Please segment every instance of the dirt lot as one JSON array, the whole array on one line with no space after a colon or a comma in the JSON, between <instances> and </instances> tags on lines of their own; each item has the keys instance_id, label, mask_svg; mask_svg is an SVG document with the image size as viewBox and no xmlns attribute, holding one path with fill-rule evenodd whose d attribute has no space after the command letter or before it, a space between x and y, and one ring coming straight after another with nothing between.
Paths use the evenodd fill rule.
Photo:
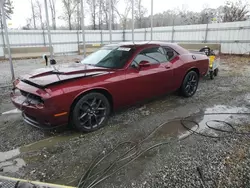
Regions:
<instances>
[{"instance_id":1,"label":"dirt lot","mask_svg":"<svg viewBox=\"0 0 250 188\"><path fill-rule=\"evenodd\" d=\"M225 133L206 128L205 123L210 120L220 120L230 122L237 131L246 132L250 130L250 115L225 114L221 115L204 115L208 113L241 113L250 112L250 57L222 56L219 76L212 80L205 78L201 80L196 94L191 98L183 98L173 93L138 106L123 110L112 115L105 127L95 132L87 134L82 134L69 130L59 130L51 132L46 132L26 125L22 120L20 113L5 114L0 116L0 175L22 178L60 184L76 186L81 177L87 170L88 166L101 152L106 153L119 143L129 141L137 143L149 134L155 128L162 125L150 138L136 147L137 152L164 141L168 143L143 153L128 165L101 182L95 187L223 187L250 187L250 165L249 134ZM0 100L0 113L15 109L9 99L10 90L9 83L9 66L7 62L0 62L1 71L0 80L1 95ZM178 120L169 123L165 122L189 116L200 124L199 130L205 135L215 136L219 138L212 138L194 134L184 139L188 132L183 128ZM28 60L15 60L14 64L17 75L27 72L32 69L44 66L41 59L32 59ZM92 172L99 172L113 161L123 152L132 146L124 143ZM66 62L77 57L57 57L58 63ZM125 160L114 165L110 173L126 162ZM217 122L210 122L212 126L221 127ZM222 130L230 130L228 126ZM133 154L135 150L128 154Z\"/></svg>"}]
</instances>

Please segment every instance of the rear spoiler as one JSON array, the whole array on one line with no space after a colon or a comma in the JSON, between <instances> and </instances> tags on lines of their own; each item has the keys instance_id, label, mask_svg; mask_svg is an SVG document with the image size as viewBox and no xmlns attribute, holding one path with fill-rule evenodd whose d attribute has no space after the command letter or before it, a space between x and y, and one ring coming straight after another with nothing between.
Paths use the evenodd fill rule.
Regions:
<instances>
[{"instance_id":1,"label":"rear spoiler","mask_svg":"<svg viewBox=\"0 0 250 188\"><path fill-rule=\"evenodd\" d=\"M207 46L212 50L213 50L215 54L220 54L221 52L221 44L215 43L179 43L177 44L184 48L190 51L191 52L195 53L206 46Z\"/></svg>"},{"instance_id":2,"label":"rear spoiler","mask_svg":"<svg viewBox=\"0 0 250 188\"><path fill-rule=\"evenodd\" d=\"M196 54L199 54L206 55L205 52L201 52L193 50L189 50L189 52Z\"/></svg>"}]
</instances>

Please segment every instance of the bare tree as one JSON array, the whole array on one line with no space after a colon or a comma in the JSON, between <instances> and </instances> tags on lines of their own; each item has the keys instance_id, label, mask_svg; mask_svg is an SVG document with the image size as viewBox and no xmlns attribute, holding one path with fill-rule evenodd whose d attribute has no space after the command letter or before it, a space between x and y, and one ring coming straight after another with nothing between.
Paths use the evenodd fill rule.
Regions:
<instances>
[{"instance_id":1,"label":"bare tree","mask_svg":"<svg viewBox=\"0 0 250 188\"><path fill-rule=\"evenodd\" d=\"M108 7L108 1L104 1L100 0L102 3L101 2L101 7L103 15L103 23L105 23L106 27L106 29L108 29L109 17L108 10L109 12Z\"/></svg>"},{"instance_id":2,"label":"bare tree","mask_svg":"<svg viewBox=\"0 0 250 188\"><path fill-rule=\"evenodd\" d=\"M4 3L3 7L4 6L5 15L7 19L10 19L11 18L11 14L13 14L13 8L14 10L13 3L11 0L5 0ZM2 14L0 10L0 17L1 15L0 19L2 19Z\"/></svg>"},{"instance_id":3,"label":"bare tree","mask_svg":"<svg viewBox=\"0 0 250 188\"><path fill-rule=\"evenodd\" d=\"M97 11L98 5L96 0L87 0L87 4L89 5L89 8L91 16L91 21L93 26L92 30L93 29L95 30L96 28L96 23Z\"/></svg>"},{"instance_id":4,"label":"bare tree","mask_svg":"<svg viewBox=\"0 0 250 188\"><path fill-rule=\"evenodd\" d=\"M26 18L26 25L22 27L23 30L27 30L31 29L32 21L33 18Z\"/></svg>"},{"instance_id":5,"label":"bare tree","mask_svg":"<svg viewBox=\"0 0 250 188\"><path fill-rule=\"evenodd\" d=\"M114 11L116 12L120 19L120 22L122 26L122 27L124 31L127 27L127 25L128 15L132 8L131 0L125 0L125 8L123 9L124 11L122 12L118 10L116 6L114 7Z\"/></svg>"},{"instance_id":6,"label":"bare tree","mask_svg":"<svg viewBox=\"0 0 250 188\"><path fill-rule=\"evenodd\" d=\"M35 10L35 6L33 2L33 0L30 1L31 3L32 17L34 29L36 29L36 19ZM26 21L27 21L27 20L26 19Z\"/></svg>"},{"instance_id":7,"label":"bare tree","mask_svg":"<svg viewBox=\"0 0 250 188\"><path fill-rule=\"evenodd\" d=\"M64 12L62 18L65 20L67 20L68 24L70 30L72 30L72 18L75 11L76 7L78 3L78 1L74 0L62 0L63 4Z\"/></svg>"},{"instance_id":8,"label":"bare tree","mask_svg":"<svg viewBox=\"0 0 250 188\"><path fill-rule=\"evenodd\" d=\"M35 8L36 12L37 13L35 13L39 20L41 29L44 30L44 26L42 14L42 6L41 1L37 0L36 1L36 10Z\"/></svg>"},{"instance_id":9,"label":"bare tree","mask_svg":"<svg viewBox=\"0 0 250 188\"><path fill-rule=\"evenodd\" d=\"M4 6L5 15L7 19L11 19L11 14L13 14L13 8L14 10L13 3L13 2L9 0L5 0L3 7ZM3 28L2 18L2 14L0 10L0 16L1 28Z\"/></svg>"},{"instance_id":10,"label":"bare tree","mask_svg":"<svg viewBox=\"0 0 250 188\"><path fill-rule=\"evenodd\" d=\"M138 24L138 28L142 28L143 26L143 18L147 12L147 9L146 8L142 6L142 0L136 0L135 3L135 15L136 21Z\"/></svg>"},{"instance_id":11,"label":"bare tree","mask_svg":"<svg viewBox=\"0 0 250 188\"><path fill-rule=\"evenodd\" d=\"M199 20L198 24L205 24L209 23L212 19L213 18L215 17L216 13L216 9L206 8L204 9L200 12Z\"/></svg>"},{"instance_id":12,"label":"bare tree","mask_svg":"<svg viewBox=\"0 0 250 188\"><path fill-rule=\"evenodd\" d=\"M248 7L249 5L246 3L244 3L240 0L236 1L238 2L231 1L227 1L225 6L224 7L224 12L223 10L224 15L223 18L223 22L227 22L242 21L246 20L246 17L249 12Z\"/></svg>"},{"instance_id":13,"label":"bare tree","mask_svg":"<svg viewBox=\"0 0 250 188\"><path fill-rule=\"evenodd\" d=\"M103 5L102 4L104 3L103 0L98 0L98 6L99 10L98 15L98 29L100 30L104 28L102 28L103 18L102 20L103 16L102 14L103 12L103 8L102 10Z\"/></svg>"},{"instance_id":14,"label":"bare tree","mask_svg":"<svg viewBox=\"0 0 250 188\"><path fill-rule=\"evenodd\" d=\"M112 25L112 29L115 29L115 19L116 15L115 17L115 12L117 12L117 6L120 0L111 0L111 11L112 19L111 17ZM131 1L130 4L131 6ZM119 14L118 16L120 17Z\"/></svg>"},{"instance_id":15,"label":"bare tree","mask_svg":"<svg viewBox=\"0 0 250 188\"><path fill-rule=\"evenodd\" d=\"M55 6L56 0L49 0L49 6L51 11L52 21L52 25L54 30L56 30L56 11Z\"/></svg>"}]
</instances>

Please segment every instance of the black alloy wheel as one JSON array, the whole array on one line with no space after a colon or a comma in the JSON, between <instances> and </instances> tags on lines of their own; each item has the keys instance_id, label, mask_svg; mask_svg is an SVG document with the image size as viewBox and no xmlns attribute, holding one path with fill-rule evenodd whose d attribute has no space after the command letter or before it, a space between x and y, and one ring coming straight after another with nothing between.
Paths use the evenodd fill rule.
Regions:
<instances>
[{"instance_id":1,"label":"black alloy wheel","mask_svg":"<svg viewBox=\"0 0 250 188\"><path fill-rule=\"evenodd\" d=\"M110 104L108 100L103 94L94 92L93 93L89 93L83 96L76 104L72 112L72 116L73 126L78 130L84 132L89 132L94 131L98 129L104 125L110 113Z\"/></svg>"},{"instance_id":2,"label":"black alloy wheel","mask_svg":"<svg viewBox=\"0 0 250 188\"><path fill-rule=\"evenodd\" d=\"M199 80L198 74L194 71L189 71L186 75L183 81L181 88L181 94L185 97L190 97L194 95L197 89Z\"/></svg>"}]
</instances>

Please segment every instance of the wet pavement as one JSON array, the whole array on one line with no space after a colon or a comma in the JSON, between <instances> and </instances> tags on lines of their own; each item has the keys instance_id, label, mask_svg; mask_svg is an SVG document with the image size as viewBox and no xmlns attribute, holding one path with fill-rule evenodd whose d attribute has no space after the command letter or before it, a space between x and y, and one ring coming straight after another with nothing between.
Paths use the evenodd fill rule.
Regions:
<instances>
[{"instance_id":1,"label":"wet pavement","mask_svg":"<svg viewBox=\"0 0 250 188\"><path fill-rule=\"evenodd\" d=\"M232 124L236 130L246 132L250 130L250 116L233 114L250 112L250 89L249 74L250 60L244 57L224 56L222 60L219 76L212 80L205 78L201 80L196 94L191 98L183 98L173 93L137 106L114 113L109 120L106 126L95 132L87 134L78 133L72 130L62 130L47 132L28 126L22 121L20 113L15 110L10 102L9 95L10 89L4 80L7 76L2 75L0 99L0 113L8 112L0 116L0 175L15 177L76 186L82 174L86 172L88 166L95 157L102 152L107 153L119 143L127 141L138 143L160 125L160 127L149 139L136 149L140 151L156 144L163 142L169 143L153 149L140 156L129 165L96 186L103 187L200 187L205 183L206 187L243 187L250 180L250 152L248 148L250 140L247 135L230 134L230 136L224 137L225 133L208 128L206 122L211 127L230 131L230 128L223 121ZM44 66L41 59L37 59L33 62L15 61L16 73L27 72L31 68ZM217 140L194 134L188 137L190 133L183 126L179 120L185 118L199 123L199 128L195 123L186 122L185 124L188 128L207 135L221 137ZM113 162L119 154L128 150L129 146L121 146L119 150L97 167L97 172ZM9 67L7 63L0 63L0 67L7 75ZM205 177L204 183L197 171L197 167L201 168ZM233 113L231 114L223 114L207 115L211 113ZM186 140L180 140L186 136Z\"/></svg>"}]
</instances>

